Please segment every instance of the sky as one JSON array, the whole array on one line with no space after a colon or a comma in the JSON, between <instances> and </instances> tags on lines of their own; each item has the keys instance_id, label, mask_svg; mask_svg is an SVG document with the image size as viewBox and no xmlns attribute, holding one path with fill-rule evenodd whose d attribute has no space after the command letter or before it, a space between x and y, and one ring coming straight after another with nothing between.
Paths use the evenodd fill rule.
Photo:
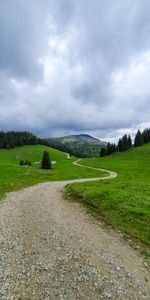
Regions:
<instances>
[{"instance_id":1,"label":"sky","mask_svg":"<svg viewBox=\"0 0 150 300\"><path fill-rule=\"evenodd\" d=\"M88 133L103 140L115 141L125 133L130 133L133 137L137 129L143 129L150 126L150 0L144 0L54 0L0 0L0 130L6 131L13 130L24 130L31 131L41 137L51 137L72 134Z\"/></svg>"}]
</instances>

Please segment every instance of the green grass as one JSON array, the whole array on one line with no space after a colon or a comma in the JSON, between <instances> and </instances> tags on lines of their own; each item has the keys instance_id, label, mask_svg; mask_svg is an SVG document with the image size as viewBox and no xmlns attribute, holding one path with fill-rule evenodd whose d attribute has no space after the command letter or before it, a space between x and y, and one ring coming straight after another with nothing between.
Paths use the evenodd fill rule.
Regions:
<instances>
[{"instance_id":1,"label":"green grass","mask_svg":"<svg viewBox=\"0 0 150 300\"><path fill-rule=\"evenodd\" d=\"M85 204L91 211L104 218L106 222L115 228L121 230L135 239L141 246L148 255L150 247L150 143L141 147L133 148L126 152L122 153L117 153L113 155L102 158L88 159L83 159L80 164L103 168L112 170L118 172L118 177L114 179L98 182L74 184L67 186L66 191L70 196Z\"/></svg>"},{"instance_id":2,"label":"green grass","mask_svg":"<svg viewBox=\"0 0 150 300\"><path fill-rule=\"evenodd\" d=\"M100 182L93 182L72 184L67 187L66 192L72 197L77 199L86 205L93 212L102 217L115 228L119 229L133 237L137 242L142 244L144 249L148 254L148 249L150 245L150 162L150 143L141 147L131 149L124 153L118 153L108 157L91 159L84 159L80 162L84 165L105 168L118 172L118 177L114 179ZM99 177L105 174L89 169L79 167L72 164L75 158L68 160L63 152L45 146L37 145L35 146L25 146L10 150L0 150L0 199L7 192L15 190L42 182L83 178ZM52 161L57 161L51 170L42 170L39 165L35 163L41 161L44 150L48 151ZM32 161L32 167L19 166L20 159Z\"/></svg>"},{"instance_id":3,"label":"green grass","mask_svg":"<svg viewBox=\"0 0 150 300\"><path fill-rule=\"evenodd\" d=\"M103 175L102 173L96 171L92 171L87 169L78 167L72 164L72 163L75 158L68 160L63 152L45 146L39 145L29 146L19 147L14 149L8 150L0 150L0 198L2 198L6 192L15 190L42 182L50 181L65 180L90 177L99 177ZM52 170L41 170L40 165L35 163L41 161L44 150L47 150L49 153L52 161L58 162L54 166L53 164ZM32 162L32 167L19 165L20 160L26 160L26 159Z\"/></svg>"}]
</instances>

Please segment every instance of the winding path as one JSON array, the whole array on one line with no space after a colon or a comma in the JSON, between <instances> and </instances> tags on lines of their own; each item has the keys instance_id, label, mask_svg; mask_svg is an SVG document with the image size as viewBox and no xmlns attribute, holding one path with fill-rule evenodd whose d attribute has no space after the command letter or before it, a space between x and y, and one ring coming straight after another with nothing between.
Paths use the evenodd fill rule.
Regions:
<instances>
[{"instance_id":1,"label":"winding path","mask_svg":"<svg viewBox=\"0 0 150 300\"><path fill-rule=\"evenodd\" d=\"M102 172L110 174L107 176L96 178L95 178L92 179L91 177L90 181L93 180L91 181L100 180L112 179L118 176L116 172L105 169L98 168L87 166L80 164L78 163L82 160L80 159L76 160L78 161L73 162L74 165L78 165L77 166L86 168L96 170Z\"/></svg>"},{"instance_id":2,"label":"winding path","mask_svg":"<svg viewBox=\"0 0 150 300\"><path fill-rule=\"evenodd\" d=\"M1 261L0 274L0 300L7 300L78 300L97 300L101 299L126 300L148 300L150 295L149 282L149 273L148 266L138 252L138 250L133 249L122 239L122 235L104 227L101 223L88 216L80 206L79 204L66 201L62 195L62 189L67 183L83 181L100 180L114 178L117 174L108 170L109 175L105 177L57 182L52 182L44 183L15 192L8 193L5 200L0 205L0 224L1 234L0 257ZM78 160L73 164L80 165Z\"/></svg>"}]
</instances>

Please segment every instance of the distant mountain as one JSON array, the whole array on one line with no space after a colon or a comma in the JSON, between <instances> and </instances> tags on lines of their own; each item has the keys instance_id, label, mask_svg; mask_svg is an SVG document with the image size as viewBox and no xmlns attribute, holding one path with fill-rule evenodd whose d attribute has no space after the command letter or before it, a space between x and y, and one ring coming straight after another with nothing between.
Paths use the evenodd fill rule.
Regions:
<instances>
[{"instance_id":1,"label":"distant mountain","mask_svg":"<svg viewBox=\"0 0 150 300\"><path fill-rule=\"evenodd\" d=\"M106 143L104 142L103 142L100 140L87 134L82 134L78 135L74 135L74 137L80 138L80 139L90 143L101 144Z\"/></svg>"},{"instance_id":2,"label":"distant mountain","mask_svg":"<svg viewBox=\"0 0 150 300\"><path fill-rule=\"evenodd\" d=\"M80 157L97 157L100 155L100 151L102 147L106 147L107 143L100 140L87 134L80 134L78 135L70 135L62 137L54 138L50 138L46 139L50 146L60 149L62 148L63 151L69 152L74 155Z\"/></svg>"}]
</instances>

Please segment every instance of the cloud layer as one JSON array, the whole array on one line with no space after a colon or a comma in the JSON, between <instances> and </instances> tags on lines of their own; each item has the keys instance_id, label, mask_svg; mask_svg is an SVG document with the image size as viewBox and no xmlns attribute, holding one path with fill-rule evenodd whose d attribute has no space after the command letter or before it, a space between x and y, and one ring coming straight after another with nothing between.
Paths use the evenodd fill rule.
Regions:
<instances>
[{"instance_id":1,"label":"cloud layer","mask_svg":"<svg viewBox=\"0 0 150 300\"><path fill-rule=\"evenodd\" d=\"M112 2L99 0L88 1L82 0L59 1L49 0L42 1L38 0L32 2L12 0L0 0L0 42L1 46L0 55L0 130L30 130L41 136L52 136L84 132L92 134L102 139L109 139L113 140L121 135L126 131L134 134L135 130L139 127L150 126L149 118L150 112L150 34L150 4L148 0L143 1L137 0L116 0Z\"/></svg>"}]
</instances>

